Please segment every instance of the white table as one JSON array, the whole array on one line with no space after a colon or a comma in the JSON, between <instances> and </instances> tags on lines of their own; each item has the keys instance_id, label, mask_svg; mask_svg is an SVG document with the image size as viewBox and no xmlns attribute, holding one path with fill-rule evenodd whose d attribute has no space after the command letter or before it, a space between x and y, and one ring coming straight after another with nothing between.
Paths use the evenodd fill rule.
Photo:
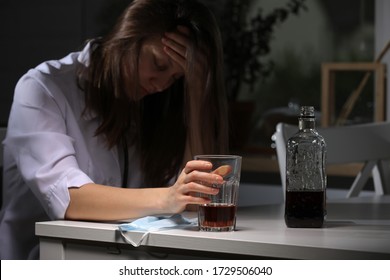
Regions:
<instances>
[{"instance_id":1,"label":"white table","mask_svg":"<svg viewBox=\"0 0 390 280\"><path fill-rule=\"evenodd\" d=\"M36 233L40 240L41 259L110 259L167 258L175 259L198 258L202 259L213 258L223 259L227 258L244 259L256 258L319 259L390 259L390 195L380 197L367 197L328 202L328 215L325 227L318 229L294 229L285 227L283 212L283 205L266 205L251 207L244 207L239 209L237 219L237 231L224 233L199 232L197 228L173 229L151 233L149 237L143 241L142 245L136 248L126 243L117 229L118 223L103 223L68 221L58 221L40 222L36 224ZM131 232L132 237L139 237L141 233ZM185 213L190 216L195 213Z\"/></svg>"}]
</instances>

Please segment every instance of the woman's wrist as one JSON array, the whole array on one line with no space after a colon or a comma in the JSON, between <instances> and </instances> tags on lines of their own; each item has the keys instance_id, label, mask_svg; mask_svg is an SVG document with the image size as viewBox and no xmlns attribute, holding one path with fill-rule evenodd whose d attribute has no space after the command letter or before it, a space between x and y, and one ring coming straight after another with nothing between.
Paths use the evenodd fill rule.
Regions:
<instances>
[{"instance_id":1,"label":"woman's wrist","mask_svg":"<svg viewBox=\"0 0 390 280\"><path fill-rule=\"evenodd\" d=\"M168 214L172 213L169 201L170 193L170 188L172 187L168 187L164 188L159 188L154 190L156 190L155 195L156 195L155 199L151 202L152 208L155 208L155 211L161 214Z\"/></svg>"}]
</instances>

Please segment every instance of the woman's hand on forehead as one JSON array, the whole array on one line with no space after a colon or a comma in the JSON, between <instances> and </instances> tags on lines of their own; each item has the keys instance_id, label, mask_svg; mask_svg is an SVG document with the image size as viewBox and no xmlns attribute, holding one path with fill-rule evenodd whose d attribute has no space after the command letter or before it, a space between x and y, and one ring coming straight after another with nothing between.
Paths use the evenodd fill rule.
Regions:
<instances>
[{"instance_id":1,"label":"woman's hand on forehead","mask_svg":"<svg viewBox=\"0 0 390 280\"><path fill-rule=\"evenodd\" d=\"M166 32L162 38L162 42L164 46L164 51L169 55L172 60L178 64L184 71L186 68L187 54L187 50L189 43L188 36L190 32L188 28L183 26L178 26L177 31L171 32Z\"/></svg>"},{"instance_id":2,"label":"woman's hand on forehead","mask_svg":"<svg viewBox=\"0 0 390 280\"><path fill-rule=\"evenodd\" d=\"M180 25L179 25L175 31L171 32L166 32L162 38L162 42L164 46L164 50L172 60L176 63L183 69L184 73L190 68L187 67L188 59L188 55L187 51L189 47L190 43L190 28ZM202 51L198 49L195 54L194 65L195 80L193 80L194 84L202 84L202 81L206 79L207 67L206 56Z\"/></svg>"}]
</instances>

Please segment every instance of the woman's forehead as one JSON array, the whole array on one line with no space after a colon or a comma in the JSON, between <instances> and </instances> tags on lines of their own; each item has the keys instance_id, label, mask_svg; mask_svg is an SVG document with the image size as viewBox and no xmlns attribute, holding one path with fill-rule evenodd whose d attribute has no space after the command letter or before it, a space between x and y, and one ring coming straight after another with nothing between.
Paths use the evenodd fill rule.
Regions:
<instances>
[{"instance_id":1,"label":"woman's forehead","mask_svg":"<svg viewBox=\"0 0 390 280\"><path fill-rule=\"evenodd\" d=\"M165 58L171 62L171 60L164 50L164 46L162 42L161 41L161 37L155 36L150 38L149 38L143 42L142 47L143 51L150 52L155 55L156 55L161 58Z\"/></svg>"},{"instance_id":2,"label":"woman's forehead","mask_svg":"<svg viewBox=\"0 0 390 280\"><path fill-rule=\"evenodd\" d=\"M142 45L142 49L147 50L149 50L155 52L164 52L163 49L163 45L160 38L156 36L149 38L143 41Z\"/></svg>"}]
</instances>

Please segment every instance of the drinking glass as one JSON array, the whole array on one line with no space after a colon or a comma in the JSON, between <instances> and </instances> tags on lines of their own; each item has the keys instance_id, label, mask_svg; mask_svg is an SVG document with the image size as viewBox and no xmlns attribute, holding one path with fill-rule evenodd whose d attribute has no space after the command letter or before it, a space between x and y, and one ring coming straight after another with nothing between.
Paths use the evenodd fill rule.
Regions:
<instances>
[{"instance_id":1,"label":"drinking glass","mask_svg":"<svg viewBox=\"0 0 390 280\"><path fill-rule=\"evenodd\" d=\"M211 200L210 203L199 205L198 214L198 220L200 231L232 231L235 229L237 204L241 170L241 157L234 155L197 155L194 160L202 160L210 162L212 165L212 170L209 172L217 174L223 177L223 183L219 184L208 184L204 182L199 183L220 189L217 195L207 195L203 194L201 195L207 197Z\"/></svg>"}]
</instances>

